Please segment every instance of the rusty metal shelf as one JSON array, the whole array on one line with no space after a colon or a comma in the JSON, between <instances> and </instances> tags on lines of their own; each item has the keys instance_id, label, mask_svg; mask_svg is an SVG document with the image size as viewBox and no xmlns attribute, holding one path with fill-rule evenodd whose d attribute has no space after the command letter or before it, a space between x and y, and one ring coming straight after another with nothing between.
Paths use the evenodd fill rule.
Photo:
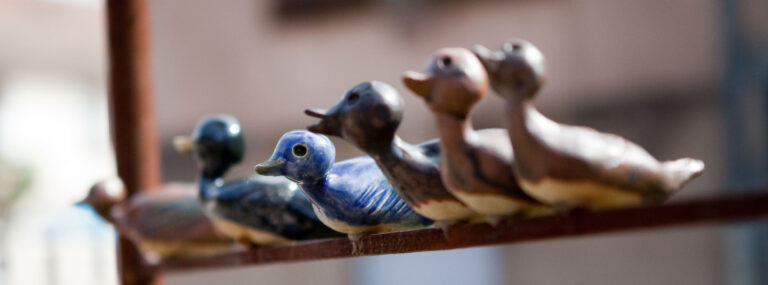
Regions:
<instances>
[{"instance_id":1,"label":"rusty metal shelf","mask_svg":"<svg viewBox=\"0 0 768 285\"><path fill-rule=\"evenodd\" d=\"M442 250L513 243L529 241L673 226L731 222L768 217L768 189L750 194L712 197L653 206L611 210L596 212L579 211L560 215L513 221L503 221L495 227L485 223L473 224L461 224L450 227L447 238L440 229L426 229L402 232L379 234L367 236L359 241L360 250L354 255L352 242L343 238L297 242L285 245L255 248L250 250L204 257L169 260L154 267L155 270L169 272L285 262L305 261L322 259Z\"/></svg>"}]
</instances>

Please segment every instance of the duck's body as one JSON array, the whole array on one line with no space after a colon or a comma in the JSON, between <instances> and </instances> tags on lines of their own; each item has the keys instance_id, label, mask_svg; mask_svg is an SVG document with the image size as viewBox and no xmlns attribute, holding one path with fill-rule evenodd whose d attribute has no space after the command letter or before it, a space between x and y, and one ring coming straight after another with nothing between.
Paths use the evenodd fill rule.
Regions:
<instances>
[{"instance_id":1,"label":"duck's body","mask_svg":"<svg viewBox=\"0 0 768 285\"><path fill-rule=\"evenodd\" d=\"M284 178L253 175L242 179L226 182L223 177L230 168L241 160L244 152L244 142L239 122L231 116L219 115L206 118L199 124L194 133L194 151L200 167L198 182L200 200L206 213L212 220L216 228L224 234L243 243L261 245L283 243L296 240L336 237L341 236L324 225L312 211L311 204L295 183Z\"/></svg>"},{"instance_id":2,"label":"duck's body","mask_svg":"<svg viewBox=\"0 0 768 285\"><path fill-rule=\"evenodd\" d=\"M442 148L445 154L445 158L441 164L441 168L444 175L443 179L451 193L475 210L483 214L497 216L519 213L537 206L538 203L522 192L513 175L513 152L508 142L509 138L505 129L488 129L480 131L475 131L468 121L459 119L452 116L439 113L435 114Z\"/></svg>"},{"instance_id":3,"label":"duck's body","mask_svg":"<svg viewBox=\"0 0 768 285\"><path fill-rule=\"evenodd\" d=\"M662 201L703 170L703 163L697 160L686 159L664 162L660 162L641 147L617 135L602 133L590 128L560 124L545 117L529 104L521 103L508 103L509 129L512 144L516 146L517 167L516 172L520 184L528 194L545 203L565 207L585 207L596 209L629 206Z\"/></svg>"},{"instance_id":4,"label":"duck's body","mask_svg":"<svg viewBox=\"0 0 768 285\"><path fill-rule=\"evenodd\" d=\"M296 184L283 178L254 175L243 179L227 182L223 182L222 178L211 180L201 178L199 182L201 201L206 212L213 222L217 230L235 239L261 245L283 243L295 240L301 240L334 237L340 236L324 226L314 213L310 202L298 188Z\"/></svg>"},{"instance_id":5,"label":"duck's body","mask_svg":"<svg viewBox=\"0 0 768 285\"><path fill-rule=\"evenodd\" d=\"M474 104L485 95L487 88L487 77L479 61L467 50L459 48L438 50L424 74L410 71L404 78L405 84L419 96L423 97L433 113L438 129L441 150L443 157L441 164L441 177L447 189L476 212L484 214L492 218L500 216L528 213L542 213L548 211L545 207L524 193L515 180L513 173L514 163L513 152L508 142L508 136L504 129L493 129L478 131L473 129L469 115Z\"/></svg>"},{"instance_id":6,"label":"duck's body","mask_svg":"<svg viewBox=\"0 0 768 285\"><path fill-rule=\"evenodd\" d=\"M567 208L585 207L594 209L620 207L664 200L702 172L704 168L703 161L687 158L661 163L641 147L617 135L602 133L590 128L560 124L549 119L537 111L530 101L544 82L543 56L532 44L521 40L513 40L504 45L504 52L492 52L480 47L476 51L491 74L493 87L507 100L508 130L516 158L515 171L519 183L528 194L548 204Z\"/></svg>"},{"instance_id":7,"label":"duck's body","mask_svg":"<svg viewBox=\"0 0 768 285\"><path fill-rule=\"evenodd\" d=\"M172 183L164 185L163 189L149 192L143 191L134 195L123 204L117 205L111 209L111 214L121 233L141 241L137 244L144 251L154 252L164 257L172 256L206 254L226 251L232 249L232 241L216 232L200 207L193 184L178 184Z\"/></svg>"},{"instance_id":8,"label":"duck's body","mask_svg":"<svg viewBox=\"0 0 768 285\"><path fill-rule=\"evenodd\" d=\"M402 97L390 86L380 81L372 81L359 84L349 90L337 104L327 111L319 110L307 110L306 114L322 119L317 123L307 128L311 131L323 134L340 136L371 156L394 188L396 193L416 212L430 219L448 224L458 221L470 219L478 215L470 208L447 191L440 177L440 168L441 154L438 140L433 140L417 145L407 143L395 134L402 118Z\"/></svg>"},{"instance_id":9,"label":"duck's body","mask_svg":"<svg viewBox=\"0 0 768 285\"><path fill-rule=\"evenodd\" d=\"M421 216L412 210L396 193L372 158L368 157L359 157L334 163L335 151L332 143L326 137L305 131L292 131L284 135L276 147L273 155L270 160L256 166L256 172L266 175L283 175L297 182L302 190L312 202L315 212L326 225L340 232L353 235L393 231L429 226L433 222Z\"/></svg>"},{"instance_id":10,"label":"duck's body","mask_svg":"<svg viewBox=\"0 0 768 285\"><path fill-rule=\"evenodd\" d=\"M473 219L478 214L458 199L446 189L440 176L440 166L441 162L439 140L433 140L417 145L412 145L402 141L399 137L395 137L389 150L378 152L368 152L376 161L382 171L401 197L418 213L430 219L449 222Z\"/></svg>"},{"instance_id":11,"label":"duck's body","mask_svg":"<svg viewBox=\"0 0 768 285\"><path fill-rule=\"evenodd\" d=\"M122 184L119 180L98 182L92 189L91 193L99 191L105 194L91 194L84 202L92 206L100 216L114 225L115 229L122 235L133 241L146 256L152 261L157 261L153 256L164 258L180 256L192 256L230 251L233 245L232 240L226 238L215 231L211 222L203 212L197 199L196 189L193 184L170 183L155 191L141 191L124 200L125 194L118 194L123 197L108 204L102 203L93 197L101 196L102 201L107 197L106 192L123 193Z\"/></svg>"},{"instance_id":12,"label":"duck's body","mask_svg":"<svg viewBox=\"0 0 768 285\"><path fill-rule=\"evenodd\" d=\"M313 184L301 184L302 189L310 196L314 203L315 211L325 224L337 231L350 234L385 232L396 231L420 227L431 224L432 222L416 214L396 193L373 159L369 157L358 157L335 163L325 178Z\"/></svg>"}]
</instances>

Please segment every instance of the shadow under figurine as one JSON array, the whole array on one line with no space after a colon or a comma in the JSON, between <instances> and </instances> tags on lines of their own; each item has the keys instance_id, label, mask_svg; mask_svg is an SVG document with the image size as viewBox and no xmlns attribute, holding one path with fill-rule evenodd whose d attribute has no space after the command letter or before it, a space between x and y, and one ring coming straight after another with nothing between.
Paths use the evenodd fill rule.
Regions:
<instances>
[{"instance_id":1,"label":"shadow under figurine","mask_svg":"<svg viewBox=\"0 0 768 285\"><path fill-rule=\"evenodd\" d=\"M364 234L387 232L419 228L431 225L432 221L414 212L395 192L372 158L365 156L334 163L335 157L335 147L327 137L302 130L287 132L282 136L269 160L255 166L255 172L265 175L284 176L297 182L312 202L315 212L325 224L337 231L348 234L353 243L355 253L359 250L357 241Z\"/></svg>"},{"instance_id":2,"label":"shadow under figurine","mask_svg":"<svg viewBox=\"0 0 768 285\"><path fill-rule=\"evenodd\" d=\"M479 45L474 50L483 63L489 75L492 87L506 100L506 112L510 142L514 149L516 176L520 185L529 195L558 208L584 207L593 209L619 207L662 201L699 175L704 169L704 162L689 158L660 162L639 146L619 136L602 133L590 128L560 124L549 119L537 111L531 101L545 82L544 56L535 46L525 40L513 39L503 44L500 51L491 51Z\"/></svg>"},{"instance_id":3,"label":"shadow under figurine","mask_svg":"<svg viewBox=\"0 0 768 285\"><path fill-rule=\"evenodd\" d=\"M224 175L229 169L242 160L245 146L241 126L234 117L226 115L217 115L204 118L195 129L192 140L178 139L174 141L179 152L193 152L200 171L198 179L199 197L206 213L212 220L216 229L228 236L244 244L261 245L284 243L289 241L325 238L342 236L324 225L314 214L309 200L298 188L296 184L284 178L253 175L238 180L224 181Z\"/></svg>"},{"instance_id":4,"label":"shadow under figurine","mask_svg":"<svg viewBox=\"0 0 768 285\"><path fill-rule=\"evenodd\" d=\"M423 73L410 71L404 75L403 80L405 85L424 100L433 113L437 124L443 158L441 164L441 176L445 185L450 192L477 212L485 214L490 222L495 223L505 216L514 215L525 216L545 214L551 212L549 208L524 193L515 180L513 173L513 152L510 146L507 131L503 129L489 129L479 133L473 128L469 116L474 105L483 98L488 87L487 75L482 65L471 51L461 48L445 48L436 52Z\"/></svg>"},{"instance_id":5,"label":"shadow under figurine","mask_svg":"<svg viewBox=\"0 0 768 285\"><path fill-rule=\"evenodd\" d=\"M401 122L403 115L402 99L398 92L388 84L378 81L369 81L357 85L347 91L340 101L328 110L305 110L306 114L320 119L320 121L308 127L311 132L341 137L369 155L374 159L397 193L414 211L428 218L435 220L435 224L442 228L455 222L477 218L479 215L448 192L442 182L439 169L440 159L439 140L433 140L417 145L408 144L395 134Z\"/></svg>"},{"instance_id":6,"label":"shadow under figurine","mask_svg":"<svg viewBox=\"0 0 768 285\"><path fill-rule=\"evenodd\" d=\"M134 242L143 254L145 260L151 263L155 263L161 260L174 257L203 255L231 251L234 245L231 239L226 238L215 231L210 221L203 212L198 201L195 186L190 184L169 183L154 191L141 191L133 195L128 199L123 185L119 178L114 178L101 181L92 186L86 198L78 204L90 206L96 213L106 221L112 224L120 235Z\"/></svg>"}]
</instances>

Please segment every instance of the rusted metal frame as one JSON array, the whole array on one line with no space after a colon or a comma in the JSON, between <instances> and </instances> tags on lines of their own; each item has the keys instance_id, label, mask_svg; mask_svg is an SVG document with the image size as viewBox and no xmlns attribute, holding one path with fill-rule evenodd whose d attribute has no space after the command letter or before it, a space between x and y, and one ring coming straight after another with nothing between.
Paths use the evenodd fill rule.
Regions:
<instances>
[{"instance_id":1,"label":"rusted metal frame","mask_svg":"<svg viewBox=\"0 0 768 285\"><path fill-rule=\"evenodd\" d=\"M108 32L109 64L109 90L112 139L116 156L118 174L124 182L129 195L141 189L157 189L160 183L160 163L153 109L147 4L146 0L108 0L106 4L106 20ZM121 283L126 285L145 284L160 284L161 280L152 267L146 265L136 248L130 241L121 238L119 244L119 270Z\"/></svg>"},{"instance_id":2,"label":"rusted metal frame","mask_svg":"<svg viewBox=\"0 0 768 285\"><path fill-rule=\"evenodd\" d=\"M719 223L768 217L768 190L755 194L703 199L653 206L612 210L597 212L574 212L567 214L516 221L505 221L495 227L488 224L462 224L449 227L447 240L440 229L427 229L404 232L371 235L360 240L358 253L353 255L353 244L347 239L331 239L299 242L287 245L257 248L245 251L206 257L169 260L159 265L158 270L167 272L283 262L288 262L369 255L376 255L453 249L586 235L612 232L706 223Z\"/></svg>"}]
</instances>

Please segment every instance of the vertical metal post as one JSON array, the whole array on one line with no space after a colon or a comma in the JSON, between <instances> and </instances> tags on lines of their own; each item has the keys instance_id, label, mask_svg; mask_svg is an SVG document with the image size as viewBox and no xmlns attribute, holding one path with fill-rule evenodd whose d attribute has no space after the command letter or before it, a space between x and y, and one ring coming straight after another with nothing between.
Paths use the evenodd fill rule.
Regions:
<instances>
[{"instance_id":1,"label":"vertical metal post","mask_svg":"<svg viewBox=\"0 0 768 285\"><path fill-rule=\"evenodd\" d=\"M129 195L141 189L156 189L160 183L160 170L159 151L155 126L152 95L147 2L143 0L107 0L106 4L109 56L109 84L111 127L113 143L116 155L118 174L124 182ZM119 271L121 283L125 285L146 284L160 284L161 280L155 272L149 269L134 245L128 240L121 238L119 244Z\"/></svg>"},{"instance_id":2,"label":"vertical metal post","mask_svg":"<svg viewBox=\"0 0 768 285\"><path fill-rule=\"evenodd\" d=\"M742 17L744 1L720 0L723 26L725 64L722 86L722 103L725 119L728 166L728 189L748 189L768 182L766 175L768 171L768 131L764 128L768 119L765 112L768 108L768 86L767 77L764 71L768 64L765 60L767 53L756 43L750 43L746 38L746 28ZM731 284L768 284L768 224L762 221L732 226L726 238L726 245L728 281Z\"/></svg>"}]
</instances>

